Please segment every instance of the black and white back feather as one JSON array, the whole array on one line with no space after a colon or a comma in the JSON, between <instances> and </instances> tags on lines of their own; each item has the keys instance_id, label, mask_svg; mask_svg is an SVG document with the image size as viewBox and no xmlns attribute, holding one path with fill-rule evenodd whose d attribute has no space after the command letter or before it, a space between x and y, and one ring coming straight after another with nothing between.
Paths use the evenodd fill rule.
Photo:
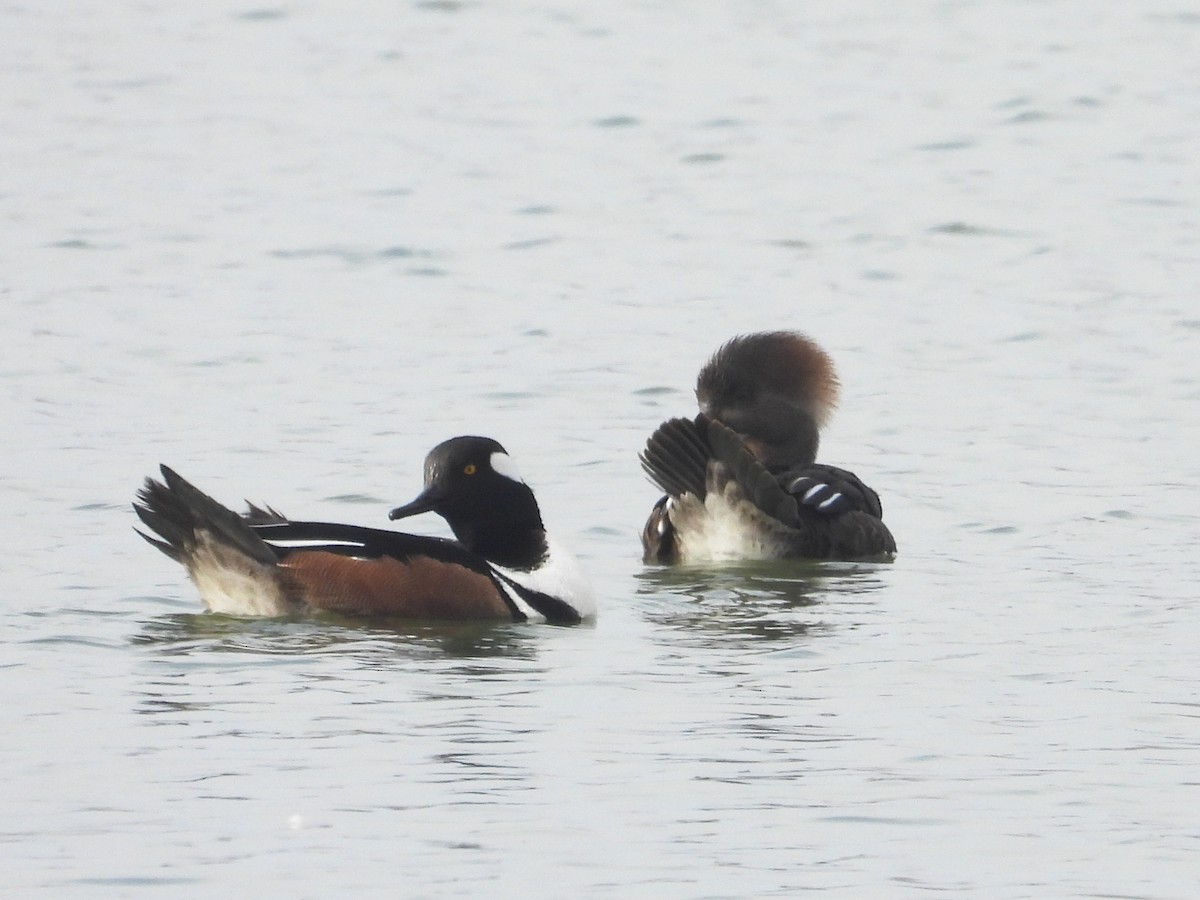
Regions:
<instances>
[{"instance_id":1,"label":"black and white back feather","mask_svg":"<svg viewBox=\"0 0 1200 900\"><path fill-rule=\"evenodd\" d=\"M642 537L647 561L669 563L689 559L793 556L822 559L891 557L896 551L894 539L883 523L880 497L853 473L838 467L815 463L791 467L783 473L773 473L753 455L735 430L701 415L694 420L678 418L665 421L651 436L640 458L647 475L666 495L655 506ZM735 536L728 549L721 549L726 535ZM730 517L734 522L717 526L719 517ZM741 531L748 539L736 538Z\"/></svg>"}]
</instances>

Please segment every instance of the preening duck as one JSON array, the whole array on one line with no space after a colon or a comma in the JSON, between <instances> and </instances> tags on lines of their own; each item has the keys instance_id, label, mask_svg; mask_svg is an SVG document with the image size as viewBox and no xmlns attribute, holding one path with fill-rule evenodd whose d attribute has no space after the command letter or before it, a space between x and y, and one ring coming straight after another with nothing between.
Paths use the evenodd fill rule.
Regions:
<instances>
[{"instance_id":1,"label":"preening duck","mask_svg":"<svg viewBox=\"0 0 1200 900\"><path fill-rule=\"evenodd\" d=\"M694 419L676 418L663 423L650 437L640 459L652 482L665 493L654 505L642 533L644 561L666 564L794 557L816 559L891 559L896 553L896 542L883 521L879 495L848 470L816 462L820 430L836 404L839 385L831 359L814 341L797 332L777 331L738 336L725 343L700 370L695 389L700 412Z\"/></svg>"}]
</instances>

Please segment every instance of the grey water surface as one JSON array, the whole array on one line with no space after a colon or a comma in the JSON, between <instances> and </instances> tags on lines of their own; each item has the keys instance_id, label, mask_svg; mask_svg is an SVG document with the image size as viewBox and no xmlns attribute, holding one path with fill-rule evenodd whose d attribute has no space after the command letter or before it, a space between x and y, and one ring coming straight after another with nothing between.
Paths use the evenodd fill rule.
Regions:
<instances>
[{"instance_id":1,"label":"grey water surface","mask_svg":"<svg viewBox=\"0 0 1200 900\"><path fill-rule=\"evenodd\" d=\"M3 422L0 709L0 895L7 897L765 897L1193 897L1200 880L1200 691L1197 686L1200 440L1200 11L1194 3L986 2L395 2L191 3L61 0L0 6L0 418ZM592 626L380 627L349 622L241 620L205 615L183 571L136 538L129 504L141 479L165 461L225 502L267 502L294 516L385 526L387 509L416 495L426 450L460 432L500 438L539 494L547 522L591 572L603 607ZM824 436L821 459L851 468L879 490L901 551L894 565L752 565L672 571L642 566L636 534L654 497L635 456L658 421L693 411L692 379L707 355L733 333L801 328L831 351L844 382L841 408Z\"/></svg>"}]
</instances>

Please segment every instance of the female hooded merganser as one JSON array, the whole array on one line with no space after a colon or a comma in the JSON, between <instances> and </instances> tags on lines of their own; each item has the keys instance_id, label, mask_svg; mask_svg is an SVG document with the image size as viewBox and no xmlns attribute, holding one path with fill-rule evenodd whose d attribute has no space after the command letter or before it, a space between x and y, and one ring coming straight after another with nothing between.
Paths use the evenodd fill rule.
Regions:
<instances>
[{"instance_id":1,"label":"female hooded merganser","mask_svg":"<svg viewBox=\"0 0 1200 900\"><path fill-rule=\"evenodd\" d=\"M425 459L424 491L410 503L390 511L392 521L432 510L445 518L458 541L348 525L287 520L273 510L253 507L245 518L214 501L166 466L161 466L162 482L147 477L134 508L141 521L163 540L137 532L169 557L184 565L210 611L235 615L278 616L318 610L354 616L463 620L543 620L556 624L574 624L595 614L593 593L574 559L548 539L533 492L521 479L502 445L488 437L455 437L436 446Z\"/></svg>"},{"instance_id":2,"label":"female hooded merganser","mask_svg":"<svg viewBox=\"0 0 1200 900\"><path fill-rule=\"evenodd\" d=\"M895 540L883 522L879 496L848 470L815 463L820 429L837 401L838 382L830 357L816 344L802 334L780 331L737 336L720 347L699 373L695 390L701 413L693 420L678 418L663 423L650 438L640 460L653 483L667 493L654 506L642 534L645 561L665 564L793 557L817 559L891 559L896 551Z\"/></svg>"}]
</instances>

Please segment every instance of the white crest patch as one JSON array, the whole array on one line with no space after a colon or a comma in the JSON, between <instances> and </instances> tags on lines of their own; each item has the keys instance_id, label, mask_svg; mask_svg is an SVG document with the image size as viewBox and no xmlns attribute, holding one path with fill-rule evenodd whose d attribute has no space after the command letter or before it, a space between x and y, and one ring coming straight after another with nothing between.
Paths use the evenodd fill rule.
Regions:
<instances>
[{"instance_id":1,"label":"white crest patch","mask_svg":"<svg viewBox=\"0 0 1200 900\"><path fill-rule=\"evenodd\" d=\"M490 459L490 465L495 472L518 483L525 483L510 456L506 453L497 451L493 453Z\"/></svg>"}]
</instances>

